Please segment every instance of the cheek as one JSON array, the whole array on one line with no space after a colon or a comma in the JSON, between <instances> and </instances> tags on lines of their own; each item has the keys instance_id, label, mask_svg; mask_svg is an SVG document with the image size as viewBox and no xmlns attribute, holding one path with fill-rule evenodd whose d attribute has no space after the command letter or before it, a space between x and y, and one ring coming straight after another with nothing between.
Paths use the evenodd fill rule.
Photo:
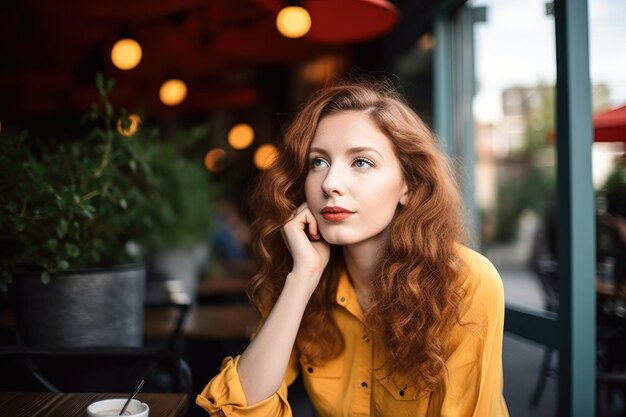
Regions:
<instances>
[{"instance_id":1,"label":"cheek","mask_svg":"<svg viewBox=\"0 0 626 417\"><path fill-rule=\"evenodd\" d=\"M308 204L309 202L310 204L312 196L314 195L312 191L313 190L313 186L312 181L309 176L306 177L304 188L305 194L305 198Z\"/></svg>"},{"instance_id":2,"label":"cheek","mask_svg":"<svg viewBox=\"0 0 626 417\"><path fill-rule=\"evenodd\" d=\"M390 205L394 205L400 201L402 195L403 185L398 179L392 176L386 176L379 179L374 183L369 184L361 190L359 192L363 199L368 201L370 205L378 206L382 209Z\"/></svg>"}]
</instances>

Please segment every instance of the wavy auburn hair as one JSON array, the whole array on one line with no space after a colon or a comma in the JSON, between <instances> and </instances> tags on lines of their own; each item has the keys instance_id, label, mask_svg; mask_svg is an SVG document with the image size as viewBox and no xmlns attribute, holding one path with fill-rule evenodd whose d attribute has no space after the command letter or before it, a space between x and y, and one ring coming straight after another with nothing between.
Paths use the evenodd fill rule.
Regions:
<instances>
[{"instance_id":1,"label":"wavy auburn hair","mask_svg":"<svg viewBox=\"0 0 626 417\"><path fill-rule=\"evenodd\" d=\"M446 157L438 148L436 137L387 82L338 84L319 90L296 115L284 132L278 156L271 168L262 174L251 200L256 219L252 225L254 239L253 250L260 270L252 279L249 291L250 298L264 317L275 303L293 266L293 261L279 231L300 204L305 201L304 184L308 169L308 151L320 120L326 116L345 111L361 111L368 115L392 143L409 190L407 205L399 207L391 225L390 238L379 262L373 287L371 305L366 314L367 324L386 346L388 354L385 369L389 376L410 379L423 388L435 388L440 382L447 354L445 340L449 331L459 320L462 298L460 278L462 263L458 255L458 243L464 239L461 199ZM338 356L344 348L344 341L332 315L338 279L343 263L341 246L332 246L330 261L305 311L296 342L296 346L304 362L318 364Z\"/></svg>"}]
</instances>

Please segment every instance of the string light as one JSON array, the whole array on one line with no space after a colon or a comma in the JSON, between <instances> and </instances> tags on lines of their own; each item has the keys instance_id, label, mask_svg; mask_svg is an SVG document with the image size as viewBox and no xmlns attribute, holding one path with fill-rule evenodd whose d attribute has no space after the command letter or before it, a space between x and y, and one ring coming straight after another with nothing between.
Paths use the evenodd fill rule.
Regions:
<instances>
[{"instance_id":1,"label":"string light","mask_svg":"<svg viewBox=\"0 0 626 417\"><path fill-rule=\"evenodd\" d=\"M117 129L120 134L127 137L134 135L137 131L141 122L140 117L136 114L131 114L127 116L128 121L128 125L124 126L122 119L120 118L117 123Z\"/></svg>"}]
</instances>

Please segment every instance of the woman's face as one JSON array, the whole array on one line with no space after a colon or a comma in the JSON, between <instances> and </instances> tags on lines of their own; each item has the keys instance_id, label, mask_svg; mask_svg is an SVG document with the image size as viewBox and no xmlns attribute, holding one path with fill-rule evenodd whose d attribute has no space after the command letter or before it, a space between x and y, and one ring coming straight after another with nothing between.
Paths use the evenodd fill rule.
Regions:
<instances>
[{"instance_id":1,"label":"woman's face","mask_svg":"<svg viewBox=\"0 0 626 417\"><path fill-rule=\"evenodd\" d=\"M357 111L347 111L324 117L319 123L309 151L309 168L305 184L306 199L310 210L317 220L321 235L329 243L339 245L350 245L370 241L379 241L385 237L398 205L406 203L408 188L405 182L400 163L393 150L391 142L378 128L367 114Z\"/></svg>"}]
</instances>

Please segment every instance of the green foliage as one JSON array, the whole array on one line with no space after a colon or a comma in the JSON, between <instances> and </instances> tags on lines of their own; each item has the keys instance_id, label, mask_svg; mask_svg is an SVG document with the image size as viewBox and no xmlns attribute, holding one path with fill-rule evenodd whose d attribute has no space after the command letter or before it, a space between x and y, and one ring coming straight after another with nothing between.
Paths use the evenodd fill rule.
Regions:
<instances>
[{"instance_id":1,"label":"green foliage","mask_svg":"<svg viewBox=\"0 0 626 417\"><path fill-rule=\"evenodd\" d=\"M517 234L520 216L524 210L530 210L541 216L545 209L545 204L555 185L555 172L550 168L545 167L541 168L527 162L528 168L521 169L517 176L502 177L498 185L497 195L499 200L496 221L496 229L495 240L504 242L513 240Z\"/></svg>"},{"instance_id":2,"label":"green foliage","mask_svg":"<svg viewBox=\"0 0 626 417\"><path fill-rule=\"evenodd\" d=\"M555 113L556 106L555 101L555 90L554 86L544 85L540 83L537 87L537 93L540 97L539 101L540 105L531 108L526 118L527 128L525 134L525 141L524 152L531 154L531 153L542 150L548 147L552 146L549 139L550 134L554 134L556 126L555 125L556 118Z\"/></svg>"},{"instance_id":3,"label":"green foliage","mask_svg":"<svg viewBox=\"0 0 626 417\"><path fill-rule=\"evenodd\" d=\"M151 148L150 182L153 188L160 191L146 195L146 214L143 219L144 229L149 234L148 238L139 238L148 253L163 247L190 247L199 241L208 240L212 231L214 214L216 210L215 202L220 191L219 187L210 183L210 174L203 166L202 153L195 151L199 141L206 139L208 132L206 126L195 126L187 130L180 132L174 141ZM185 157L173 158L174 155L188 155Z\"/></svg>"},{"instance_id":4,"label":"green foliage","mask_svg":"<svg viewBox=\"0 0 626 417\"><path fill-rule=\"evenodd\" d=\"M182 148L165 143L158 137L158 132L143 128L131 137L122 136L116 128L118 121L126 128L130 125L125 109L116 112L108 97L113 87L113 80L106 81L100 73L96 79L100 100L83 119L90 126L85 135L70 141L30 139L26 133L4 133L0 140L0 193L3 197L0 206L0 291L6 290L15 272L38 270L43 282L48 282L54 274L65 270L142 261L149 251L163 245L183 245L209 238L214 188L201 162L187 159ZM140 251L128 251L129 242L134 242Z\"/></svg>"},{"instance_id":5,"label":"green foliage","mask_svg":"<svg viewBox=\"0 0 626 417\"><path fill-rule=\"evenodd\" d=\"M556 184L555 159L555 149L549 138L550 134L555 131L555 90L553 86L541 84L530 88L532 93L524 104L525 111L521 115L524 119L523 125L525 126L523 145L506 158L500 161L498 176L498 188L497 192L498 200L495 223L495 241L510 241L516 237L521 214L526 210L530 210L542 217L545 204Z\"/></svg>"}]
</instances>

